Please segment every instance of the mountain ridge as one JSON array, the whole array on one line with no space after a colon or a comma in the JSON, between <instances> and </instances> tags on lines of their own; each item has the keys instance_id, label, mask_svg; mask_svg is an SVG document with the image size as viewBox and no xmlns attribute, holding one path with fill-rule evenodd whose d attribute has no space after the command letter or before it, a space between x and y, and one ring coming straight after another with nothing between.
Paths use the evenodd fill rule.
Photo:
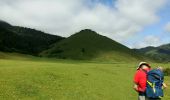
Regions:
<instances>
[{"instance_id":1,"label":"mountain ridge","mask_svg":"<svg viewBox=\"0 0 170 100\"><path fill-rule=\"evenodd\" d=\"M170 62L170 55L169 57L170 53L170 43L168 44L164 44L160 46L156 47L150 47L152 46L139 49L136 49L136 51L144 54L144 55L149 57L154 60L158 62Z\"/></svg>"}]
</instances>

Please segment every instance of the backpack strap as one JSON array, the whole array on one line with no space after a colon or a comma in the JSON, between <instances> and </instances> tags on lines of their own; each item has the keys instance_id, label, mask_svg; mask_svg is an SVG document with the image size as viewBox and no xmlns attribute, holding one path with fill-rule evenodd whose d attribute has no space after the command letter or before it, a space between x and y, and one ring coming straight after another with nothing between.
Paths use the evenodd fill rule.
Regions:
<instances>
[{"instance_id":1,"label":"backpack strap","mask_svg":"<svg viewBox=\"0 0 170 100\"><path fill-rule=\"evenodd\" d=\"M150 85L150 87L152 87L154 94L156 92L155 85L155 83L150 83L152 82L147 81L148 85Z\"/></svg>"}]
</instances>

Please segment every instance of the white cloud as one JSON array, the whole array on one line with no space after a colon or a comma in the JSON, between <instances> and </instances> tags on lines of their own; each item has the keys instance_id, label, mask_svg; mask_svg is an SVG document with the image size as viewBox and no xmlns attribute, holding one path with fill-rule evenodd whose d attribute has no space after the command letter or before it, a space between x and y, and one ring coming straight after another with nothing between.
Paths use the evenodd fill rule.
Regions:
<instances>
[{"instance_id":1,"label":"white cloud","mask_svg":"<svg viewBox=\"0 0 170 100\"><path fill-rule=\"evenodd\" d=\"M161 41L160 37L152 35L147 35L149 36L144 37L142 41L140 41L135 44L135 48L141 48L149 46L156 46L154 47L161 45Z\"/></svg>"},{"instance_id":2,"label":"white cloud","mask_svg":"<svg viewBox=\"0 0 170 100\"><path fill-rule=\"evenodd\" d=\"M165 26L164 28L166 32L170 33L170 22L168 22Z\"/></svg>"},{"instance_id":3,"label":"white cloud","mask_svg":"<svg viewBox=\"0 0 170 100\"><path fill-rule=\"evenodd\" d=\"M152 35L148 35L150 36L145 37L144 41L150 45L153 45L154 47L155 44L159 44L160 40L160 38Z\"/></svg>"},{"instance_id":4,"label":"white cloud","mask_svg":"<svg viewBox=\"0 0 170 100\"><path fill-rule=\"evenodd\" d=\"M166 0L119 0L115 1L113 7L108 6L103 4L98 0L94 3L90 0L33 0L0 0L0 19L7 21L15 25L25 26L42 30L54 34L64 36L68 36L82 29L88 28L96 31L111 38L123 43L123 41L134 35L138 32L142 30L145 26L158 22L159 18L156 14L158 10L162 7Z\"/></svg>"}]
</instances>

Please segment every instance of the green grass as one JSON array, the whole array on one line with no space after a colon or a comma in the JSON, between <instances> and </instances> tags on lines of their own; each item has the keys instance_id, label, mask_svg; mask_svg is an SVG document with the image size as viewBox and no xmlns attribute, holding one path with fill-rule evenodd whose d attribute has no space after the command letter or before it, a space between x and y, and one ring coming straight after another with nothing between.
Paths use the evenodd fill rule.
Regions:
<instances>
[{"instance_id":1,"label":"green grass","mask_svg":"<svg viewBox=\"0 0 170 100\"><path fill-rule=\"evenodd\" d=\"M19 60L1 59L0 62L0 99L5 100L137 100L137 93L132 89L133 83L132 81L134 72L135 72L135 67L138 62L132 63L109 63L111 64L103 63L94 63L96 62L87 63L72 61L62 61L58 60L54 61L45 60ZM165 92L165 96L163 100L169 100L170 98L168 94L170 91L168 88ZM154 65L162 65L168 67L170 64L151 64ZM170 82L170 77L166 77L166 83Z\"/></svg>"}]
</instances>

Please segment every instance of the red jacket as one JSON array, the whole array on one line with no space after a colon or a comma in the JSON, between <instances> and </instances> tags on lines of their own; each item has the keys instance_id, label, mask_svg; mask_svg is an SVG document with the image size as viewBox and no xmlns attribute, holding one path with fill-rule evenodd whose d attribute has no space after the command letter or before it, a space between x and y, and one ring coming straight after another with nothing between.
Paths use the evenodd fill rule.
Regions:
<instances>
[{"instance_id":1,"label":"red jacket","mask_svg":"<svg viewBox=\"0 0 170 100\"><path fill-rule=\"evenodd\" d=\"M140 69L138 70L137 70L135 74L134 79L135 84L139 85L138 86L138 87L137 91L140 92L145 92L146 88L147 77L147 73L141 69Z\"/></svg>"}]
</instances>

